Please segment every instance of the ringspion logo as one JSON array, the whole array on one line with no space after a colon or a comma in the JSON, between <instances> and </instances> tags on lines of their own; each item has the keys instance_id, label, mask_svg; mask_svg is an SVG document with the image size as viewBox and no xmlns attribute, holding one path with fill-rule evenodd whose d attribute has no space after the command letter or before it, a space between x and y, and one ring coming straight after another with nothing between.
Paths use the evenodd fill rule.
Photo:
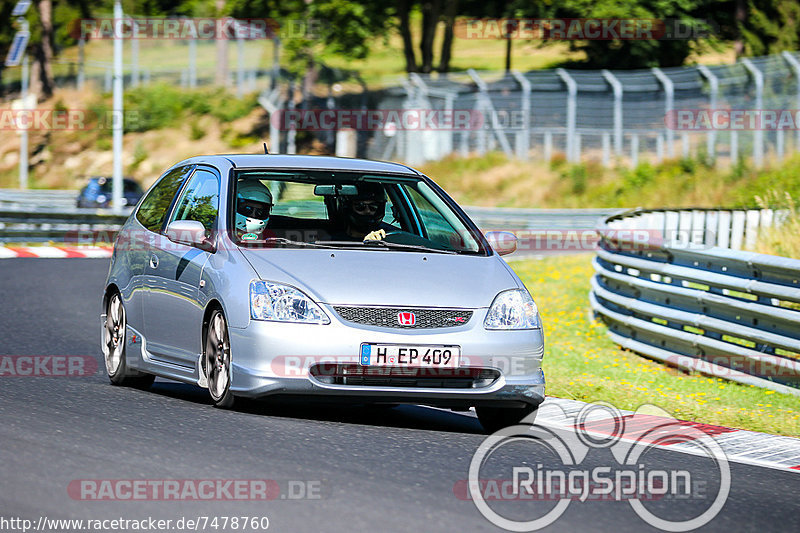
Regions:
<instances>
[{"instance_id":1,"label":"ringspion logo","mask_svg":"<svg viewBox=\"0 0 800 533\"><path fill-rule=\"evenodd\" d=\"M493 524L509 531L535 531L554 524L572 503L586 501L628 503L634 513L646 523L658 529L674 532L689 531L703 526L715 518L727 501L731 482L730 470L726 455L714 437L717 433L731 430L675 420L656 406L643 406L632 415L623 415L609 403L586 404L576 417L569 416L559 407L549 407L558 411L557 418L570 421L562 428L538 425L525 421L492 434L480 444L469 466L468 479L456 481L453 488L456 498L472 501L483 516ZM649 453L665 446L693 455L695 459L690 463L679 462L665 463L659 453Z\"/></svg>"}]
</instances>

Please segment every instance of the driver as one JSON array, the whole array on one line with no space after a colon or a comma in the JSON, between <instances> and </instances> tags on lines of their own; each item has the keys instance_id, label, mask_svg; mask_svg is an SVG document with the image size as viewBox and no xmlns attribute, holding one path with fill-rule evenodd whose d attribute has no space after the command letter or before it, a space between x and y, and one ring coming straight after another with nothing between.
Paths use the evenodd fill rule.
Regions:
<instances>
[{"instance_id":1,"label":"driver","mask_svg":"<svg viewBox=\"0 0 800 533\"><path fill-rule=\"evenodd\" d=\"M236 204L236 230L242 240L253 240L260 239L268 221L273 202L272 195L268 187L256 180L246 180L238 182Z\"/></svg>"},{"instance_id":2,"label":"driver","mask_svg":"<svg viewBox=\"0 0 800 533\"><path fill-rule=\"evenodd\" d=\"M338 196L338 209L345 230L334 238L338 240L381 240L386 237L386 228L392 228L381 221L385 215L386 197L384 188L380 183L364 182L356 185L359 193L355 196Z\"/></svg>"}]
</instances>

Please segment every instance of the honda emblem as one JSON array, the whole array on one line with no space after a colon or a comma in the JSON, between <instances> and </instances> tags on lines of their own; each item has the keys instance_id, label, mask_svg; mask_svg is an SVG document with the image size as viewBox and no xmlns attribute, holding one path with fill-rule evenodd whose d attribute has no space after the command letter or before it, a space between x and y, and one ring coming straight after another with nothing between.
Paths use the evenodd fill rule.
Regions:
<instances>
[{"instance_id":1,"label":"honda emblem","mask_svg":"<svg viewBox=\"0 0 800 533\"><path fill-rule=\"evenodd\" d=\"M399 324L403 326L414 326L416 322L416 315L412 312L399 312L397 318Z\"/></svg>"}]
</instances>

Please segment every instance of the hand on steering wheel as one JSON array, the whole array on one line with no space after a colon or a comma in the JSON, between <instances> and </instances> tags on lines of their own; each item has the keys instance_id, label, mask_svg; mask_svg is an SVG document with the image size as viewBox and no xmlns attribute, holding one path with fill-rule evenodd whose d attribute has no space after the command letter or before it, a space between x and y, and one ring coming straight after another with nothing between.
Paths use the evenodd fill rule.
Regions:
<instances>
[{"instance_id":1,"label":"hand on steering wheel","mask_svg":"<svg viewBox=\"0 0 800 533\"><path fill-rule=\"evenodd\" d=\"M363 241L379 241L385 238L387 234L385 230L380 229L371 232L364 237Z\"/></svg>"}]
</instances>

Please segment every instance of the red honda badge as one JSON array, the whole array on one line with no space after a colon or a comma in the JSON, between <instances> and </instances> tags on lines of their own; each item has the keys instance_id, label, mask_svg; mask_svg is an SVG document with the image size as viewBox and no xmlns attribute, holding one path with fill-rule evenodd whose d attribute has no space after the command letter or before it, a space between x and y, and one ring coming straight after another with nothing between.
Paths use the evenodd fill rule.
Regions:
<instances>
[{"instance_id":1,"label":"red honda badge","mask_svg":"<svg viewBox=\"0 0 800 533\"><path fill-rule=\"evenodd\" d=\"M416 321L416 315L412 312L399 312L397 318L399 324L403 326L411 326L415 325Z\"/></svg>"}]
</instances>

